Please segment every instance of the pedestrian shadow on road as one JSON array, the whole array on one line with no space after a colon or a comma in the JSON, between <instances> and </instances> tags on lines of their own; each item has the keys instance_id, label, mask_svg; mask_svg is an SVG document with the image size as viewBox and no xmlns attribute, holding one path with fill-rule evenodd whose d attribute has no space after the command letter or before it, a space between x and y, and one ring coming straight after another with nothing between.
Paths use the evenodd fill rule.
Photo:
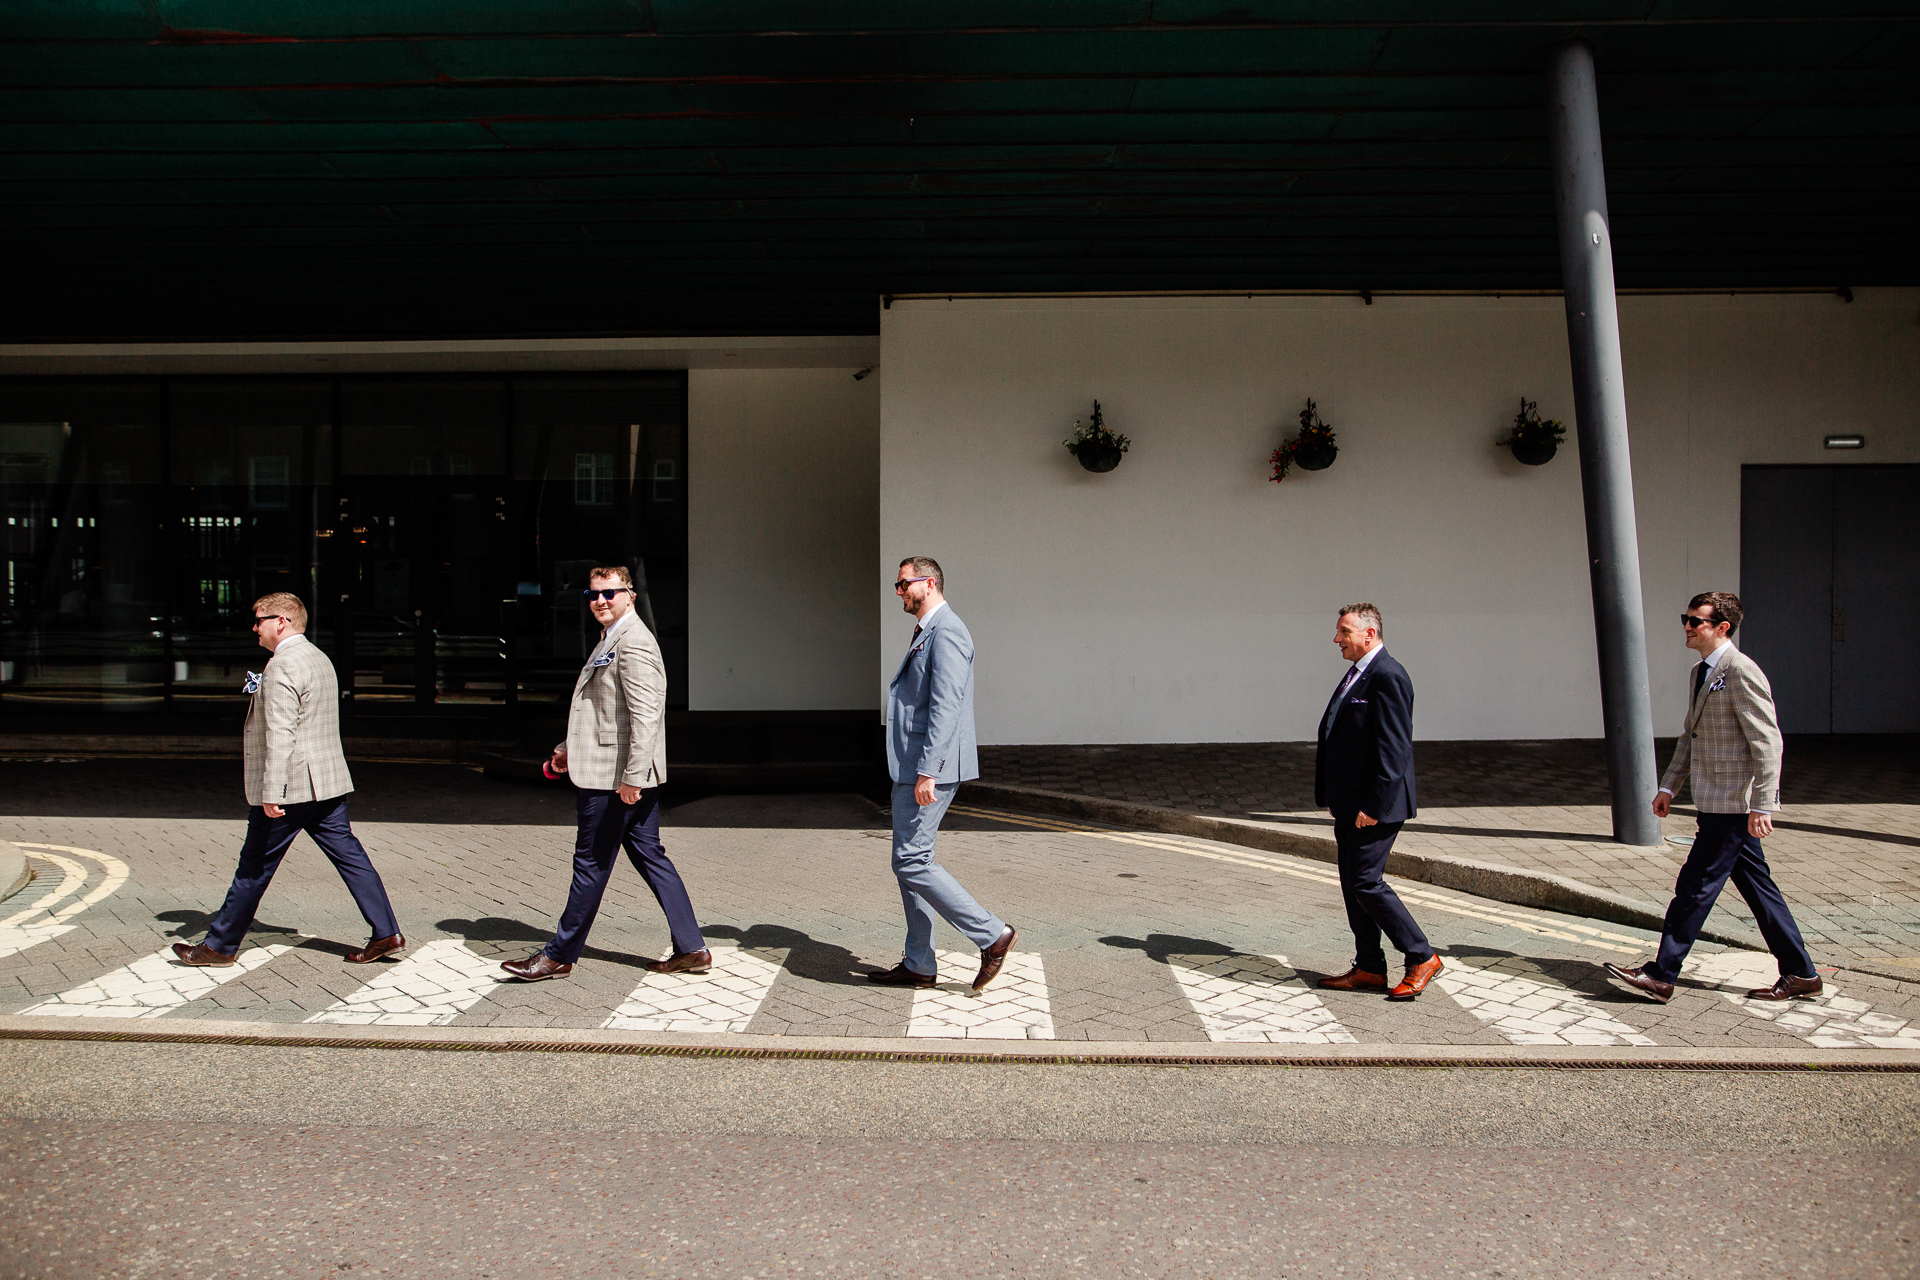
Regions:
<instances>
[{"instance_id":1,"label":"pedestrian shadow on road","mask_svg":"<svg viewBox=\"0 0 1920 1280\"><path fill-rule=\"evenodd\" d=\"M1493 948L1458 945L1437 947L1444 962L1457 962L1499 975L1539 982L1550 987L1562 988L1598 1003L1629 1005L1646 1003L1643 998L1627 992L1613 983L1607 976L1600 960L1559 957L1539 957Z\"/></svg>"},{"instance_id":2,"label":"pedestrian shadow on road","mask_svg":"<svg viewBox=\"0 0 1920 1280\"><path fill-rule=\"evenodd\" d=\"M1247 952L1216 941L1156 933L1141 939L1118 935L1111 935L1097 939L1101 944L1120 949L1140 951L1159 964L1171 964L1174 956L1190 962L1195 956L1246 956L1251 961L1260 961L1253 968L1271 967L1272 962L1265 954ZM1288 977L1314 983L1329 973L1296 964L1290 956L1285 962Z\"/></svg>"},{"instance_id":3,"label":"pedestrian shadow on road","mask_svg":"<svg viewBox=\"0 0 1920 1280\"><path fill-rule=\"evenodd\" d=\"M746 928L702 923L706 936L734 941L742 948L760 948L787 951L784 969L791 975L821 983L840 985L866 984L868 974L884 967L862 961L846 948L819 941L801 931L779 925L757 924Z\"/></svg>"},{"instance_id":4,"label":"pedestrian shadow on road","mask_svg":"<svg viewBox=\"0 0 1920 1280\"><path fill-rule=\"evenodd\" d=\"M175 927L164 932L163 936L183 939L203 936L211 922L214 913L189 909L178 909L157 913L154 918L159 921L173 923ZM277 935L276 941L302 938L300 931L293 928L255 920L248 930L248 939L256 939L260 934Z\"/></svg>"},{"instance_id":5,"label":"pedestrian shadow on road","mask_svg":"<svg viewBox=\"0 0 1920 1280\"><path fill-rule=\"evenodd\" d=\"M527 954L529 949L543 946L554 937L552 928L531 925L522 921L498 917L486 917L478 919L448 919L435 922L435 927L472 945L469 949L488 958L518 958ZM638 968L656 957L604 950L589 946L582 951L581 958Z\"/></svg>"}]
</instances>

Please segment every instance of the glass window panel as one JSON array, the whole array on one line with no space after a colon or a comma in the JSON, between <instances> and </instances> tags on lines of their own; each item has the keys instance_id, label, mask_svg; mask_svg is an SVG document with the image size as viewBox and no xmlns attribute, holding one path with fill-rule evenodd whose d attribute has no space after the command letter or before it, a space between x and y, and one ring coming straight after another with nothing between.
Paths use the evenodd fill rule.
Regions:
<instances>
[{"instance_id":1,"label":"glass window panel","mask_svg":"<svg viewBox=\"0 0 1920 1280\"><path fill-rule=\"evenodd\" d=\"M331 475L332 383L318 380L190 380L172 383L169 407L174 520L172 569L175 627L173 703L178 710L236 708L247 701L242 689L248 670L258 670L269 655L257 645L250 629L253 601L268 592L287 591L299 596L309 609L308 638L328 649L331 611L317 590L322 541L317 537L323 490Z\"/></svg>"},{"instance_id":2,"label":"glass window panel","mask_svg":"<svg viewBox=\"0 0 1920 1280\"><path fill-rule=\"evenodd\" d=\"M160 384L113 380L88 383L27 379L0 382L0 512L4 512L5 565L4 608L0 608L0 693L15 711L83 705L119 711L158 706L165 695L168 638L162 538L165 491L161 481L163 399Z\"/></svg>"}]
</instances>

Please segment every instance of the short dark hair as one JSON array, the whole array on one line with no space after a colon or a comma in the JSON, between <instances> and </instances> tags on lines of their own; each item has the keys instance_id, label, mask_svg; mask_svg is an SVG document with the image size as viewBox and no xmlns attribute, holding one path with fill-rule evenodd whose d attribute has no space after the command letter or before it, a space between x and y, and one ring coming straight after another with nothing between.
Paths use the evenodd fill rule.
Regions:
<instances>
[{"instance_id":1,"label":"short dark hair","mask_svg":"<svg viewBox=\"0 0 1920 1280\"><path fill-rule=\"evenodd\" d=\"M623 565L614 565L610 566L597 566L592 568L588 576L588 582L595 578L604 579L617 579L624 583L626 587L633 588L633 579L630 569Z\"/></svg>"},{"instance_id":2,"label":"short dark hair","mask_svg":"<svg viewBox=\"0 0 1920 1280\"><path fill-rule=\"evenodd\" d=\"M944 577L940 566L936 560L925 556L911 556L901 561L898 567L911 567L915 576L923 576L932 578L936 590L944 594Z\"/></svg>"},{"instance_id":3,"label":"short dark hair","mask_svg":"<svg viewBox=\"0 0 1920 1280\"><path fill-rule=\"evenodd\" d=\"M1375 605L1364 601L1343 606L1338 616L1352 615L1364 624L1371 625L1376 632L1377 637L1384 640L1384 625L1381 613Z\"/></svg>"},{"instance_id":4,"label":"short dark hair","mask_svg":"<svg viewBox=\"0 0 1920 1280\"><path fill-rule=\"evenodd\" d=\"M1710 621L1714 623L1725 622L1729 623L1728 637L1736 633L1744 615L1739 597L1734 593L1721 591L1699 593L1693 597L1688 606L1689 610L1705 606L1711 608Z\"/></svg>"}]
</instances>

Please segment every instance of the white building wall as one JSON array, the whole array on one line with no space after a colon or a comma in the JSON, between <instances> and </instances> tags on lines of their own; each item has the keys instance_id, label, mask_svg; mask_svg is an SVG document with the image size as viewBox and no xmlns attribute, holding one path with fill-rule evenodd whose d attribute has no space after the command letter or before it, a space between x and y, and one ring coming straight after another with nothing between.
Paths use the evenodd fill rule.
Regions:
<instances>
[{"instance_id":1,"label":"white building wall","mask_svg":"<svg viewBox=\"0 0 1920 1280\"><path fill-rule=\"evenodd\" d=\"M696 710L859 709L879 706L871 668L880 615L873 576L878 550L879 374L855 381L853 369L695 370L689 371L689 708Z\"/></svg>"},{"instance_id":2,"label":"white building wall","mask_svg":"<svg viewBox=\"0 0 1920 1280\"><path fill-rule=\"evenodd\" d=\"M1602 735L1563 309L1559 298L1381 298L1368 307L1356 298L897 300L882 314L879 555L867 591L880 597L879 687L891 676L911 626L879 585L905 554L934 554L948 573L950 599L977 639L977 720L983 743L1307 740L1343 665L1330 639L1338 606L1368 598L1385 610L1389 647L1411 670L1417 690L1416 734L1424 738L1542 738ZM1626 298L1621 307L1657 731L1676 729L1690 657L1669 620L1696 590L1739 587L1740 466L1744 463L1920 462L1920 290L1863 291L1852 304L1827 294ZM1268 483L1266 460L1309 395L1339 435L1334 468ZM1524 396L1570 426L1561 455L1543 469L1522 467L1492 445ZM1096 398L1134 447L1114 473L1089 475L1064 450L1061 440ZM1823 434L1860 430L1871 442L1859 455L1823 451Z\"/></svg>"}]
</instances>

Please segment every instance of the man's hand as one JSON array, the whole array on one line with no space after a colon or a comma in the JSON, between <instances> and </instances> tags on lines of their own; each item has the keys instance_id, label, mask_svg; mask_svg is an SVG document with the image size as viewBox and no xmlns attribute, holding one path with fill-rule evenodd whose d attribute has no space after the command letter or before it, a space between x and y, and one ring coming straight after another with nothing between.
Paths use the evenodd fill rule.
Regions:
<instances>
[{"instance_id":1,"label":"man's hand","mask_svg":"<svg viewBox=\"0 0 1920 1280\"><path fill-rule=\"evenodd\" d=\"M1656 793L1652 801L1652 810L1657 817L1664 818L1669 816L1671 807L1671 797L1665 790Z\"/></svg>"},{"instance_id":2,"label":"man's hand","mask_svg":"<svg viewBox=\"0 0 1920 1280\"><path fill-rule=\"evenodd\" d=\"M555 749L550 761L550 766L553 772L563 774L568 771L567 760L567 752L563 746Z\"/></svg>"},{"instance_id":3,"label":"man's hand","mask_svg":"<svg viewBox=\"0 0 1920 1280\"><path fill-rule=\"evenodd\" d=\"M1758 811L1750 811L1748 823L1749 834L1756 839L1762 839L1771 834L1773 829L1773 823L1770 813Z\"/></svg>"},{"instance_id":4,"label":"man's hand","mask_svg":"<svg viewBox=\"0 0 1920 1280\"><path fill-rule=\"evenodd\" d=\"M1356 814L1355 824L1357 828L1361 828L1370 827L1378 824L1376 819L1361 811Z\"/></svg>"},{"instance_id":5,"label":"man's hand","mask_svg":"<svg viewBox=\"0 0 1920 1280\"><path fill-rule=\"evenodd\" d=\"M638 804L640 800L642 792L640 787L623 784L617 788L618 797L623 804L630 806Z\"/></svg>"},{"instance_id":6,"label":"man's hand","mask_svg":"<svg viewBox=\"0 0 1920 1280\"><path fill-rule=\"evenodd\" d=\"M285 816L285 808L271 803L264 803L262 807L264 815L272 819L278 819Z\"/></svg>"},{"instance_id":7,"label":"man's hand","mask_svg":"<svg viewBox=\"0 0 1920 1280\"><path fill-rule=\"evenodd\" d=\"M926 775L919 775L914 791L914 797L917 804L921 806L926 806L934 803L936 799L936 779Z\"/></svg>"}]
</instances>

